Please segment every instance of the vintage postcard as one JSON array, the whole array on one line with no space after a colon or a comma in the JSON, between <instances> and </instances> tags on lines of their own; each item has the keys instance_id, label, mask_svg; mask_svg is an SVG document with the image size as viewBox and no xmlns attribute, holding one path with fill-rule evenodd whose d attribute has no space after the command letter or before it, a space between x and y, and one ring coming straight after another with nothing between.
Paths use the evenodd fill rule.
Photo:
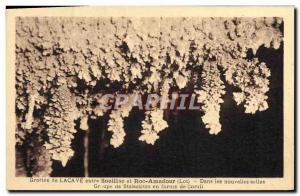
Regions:
<instances>
[{"instance_id":1,"label":"vintage postcard","mask_svg":"<svg viewBox=\"0 0 300 196\"><path fill-rule=\"evenodd\" d=\"M250 191L273 190L294 191L294 6L271 7L158 7L90 7L31 8L6 9L7 31L7 190L54 190L129 191L197 191L238 190Z\"/></svg>"}]
</instances>

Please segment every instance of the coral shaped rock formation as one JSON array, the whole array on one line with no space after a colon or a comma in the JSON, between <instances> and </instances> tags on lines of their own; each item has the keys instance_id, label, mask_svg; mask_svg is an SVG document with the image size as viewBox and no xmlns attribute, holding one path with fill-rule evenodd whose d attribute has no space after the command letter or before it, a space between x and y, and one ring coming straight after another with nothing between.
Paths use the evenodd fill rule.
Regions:
<instances>
[{"instance_id":1,"label":"coral shaped rock formation","mask_svg":"<svg viewBox=\"0 0 300 196\"><path fill-rule=\"evenodd\" d=\"M153 93L167 96L171 88L179 92L188 89L193 93L197 93L202 114L202 120L210 134L218 134L222 128L220 122L220 110L226 85L231 85L240 90L233 93L233 98L238 105L243 104L246 113L254 114L259 111L265 111L268 107L268 96L270 71L267 65L256 58L247 59L247 52L252 51L254 56L260 46L278 49L283 41L283 35L280 29L283 24L282 18L204 18L162 17L142 18L120 17L73 17L16 17L16 44L15 49L16 59L15 63L16 71L16 133L17 147L28 145L32 148L38 147L40 156L32 158L36 164L33 168L33 176L51 175L51 161L56 160L61 162L64 167L74 154L71 144L75 131L75 120L80 119L81 123L80 130L88 130L88 118L96 119L109 112L108 130L112 135L110 142L114 148L121 146L126 138L126 130L124 130L124 118L128 117L133 106L129 107L121 107L115 110L98 108L99 104L109 102L101 98L107 93L116 94ZM168 122L164 118L164 110L155 107L145 113L145 120L141 122L142 129L139 139L149 144L154 144L159 137L159 133L168 127Z\"/></svg>"}]
</instances>

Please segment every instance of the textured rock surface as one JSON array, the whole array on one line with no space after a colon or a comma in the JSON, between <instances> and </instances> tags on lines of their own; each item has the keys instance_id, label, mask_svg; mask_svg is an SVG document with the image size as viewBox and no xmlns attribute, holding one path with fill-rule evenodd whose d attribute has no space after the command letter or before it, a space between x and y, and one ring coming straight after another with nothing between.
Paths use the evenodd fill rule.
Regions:
<instances>
[{"instance_id":1,"label":"textured rock surface","mask_svg":"<svg viewBox=\"0 0 300 196\"><path fill-rule=\"evenodd\" d=\"M82 117L83 127L87 130L87 117L96 118L109 111L100 110L97 106L101 101L101 96L106 93L149 93L168 94L170 87L175 88L179 91L189 86L193 86L193 91L199 95L199 100L203 114L202 119L211 134L216 134L222 129L219 120L220 105L223 101L224 85L232 85L239 90L233 94L234 100L239 104L244 104L246 114L268 109L267 99L269 70L266 64L255 59L246 59L248 50L252 50L254 54L261 45L278 49L284 37L279 29L283 22L281 18L108 18L91 18L28 17L16 19L16 83L17 145L24 145L30 137L32 141L31 148L38 144L41 152L47 151L50 156L39 156L35 158L35 163L49 166L46 162L51 164L51 160L59 160L64 166L74 153L71 147L73 135L76 131L74 120ZM147 112L140 140L153 144L158 137L157 133L169 125L163 118L163 111L155 110ZM110 143L115 147L120 146L123 142L125 135L123 128L123 118L128 116L130 111L121 109L110 112L109 131L114 132ZM43 167L35 166L33 175L50 175L52 169L46 169L47 172L42 173ZM155 122L160 122L164 125L151 132L149 127L156 127ZM155 112L159 112L154 121L151 120ZM224 72L225 82L220 78ZM46 148L40 147L41 142Z\"/></svg>"}]
</instances>

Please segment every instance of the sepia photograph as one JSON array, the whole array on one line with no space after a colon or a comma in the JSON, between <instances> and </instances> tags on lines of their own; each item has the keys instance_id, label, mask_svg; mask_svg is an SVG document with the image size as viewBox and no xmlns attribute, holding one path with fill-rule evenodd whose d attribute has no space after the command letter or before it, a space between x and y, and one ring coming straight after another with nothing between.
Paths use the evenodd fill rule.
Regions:
<instances>
[{"instance_id":1,"label":"sepia photograph","mask_svg":"<svg viewBox=\"0 0 300 196\"><path fill-rule=\"evenodd\" d=\"M174 191L229 190L294 190L294 59L293 54L294 10L292 6L280 7L95 7L7 9L7 60L7 81L8 117L9 125L7 129L8 153L8 190L94 190L102 191L117 190L154 191L159 190Z\"/></svg>"}]
</instances>

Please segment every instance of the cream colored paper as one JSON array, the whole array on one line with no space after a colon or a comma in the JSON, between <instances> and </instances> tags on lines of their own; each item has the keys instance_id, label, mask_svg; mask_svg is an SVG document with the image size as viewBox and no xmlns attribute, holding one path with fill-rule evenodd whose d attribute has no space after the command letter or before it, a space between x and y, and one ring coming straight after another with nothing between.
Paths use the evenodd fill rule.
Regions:
<instances>
[{"instance_id":1,"label":"cream colored paper","mask_svg":"<svg viewBox=\"0 0 300 196\"><path fill-rule=\"evenodd\" d=\"M294 190L294 9L292 6L280 7L258 7L255 6L251 7L90 7L56 8L20 9L6 11L7 30L7 63L6 67L7 81L6 91L7 95L7 157L7 190L91 190L95 191L116 190L137 190L142 191L147 190L151 191L166 190L180 191L209 190ZM19 16L23 17L30 16L91 17L116 16L139 17L276 17L282 17L284 21L284 157L284 176L281 178L182 178L77 178L40 178L18 177L15 176L15 101L15 18Z\"/></svg>"}]
</instances>

